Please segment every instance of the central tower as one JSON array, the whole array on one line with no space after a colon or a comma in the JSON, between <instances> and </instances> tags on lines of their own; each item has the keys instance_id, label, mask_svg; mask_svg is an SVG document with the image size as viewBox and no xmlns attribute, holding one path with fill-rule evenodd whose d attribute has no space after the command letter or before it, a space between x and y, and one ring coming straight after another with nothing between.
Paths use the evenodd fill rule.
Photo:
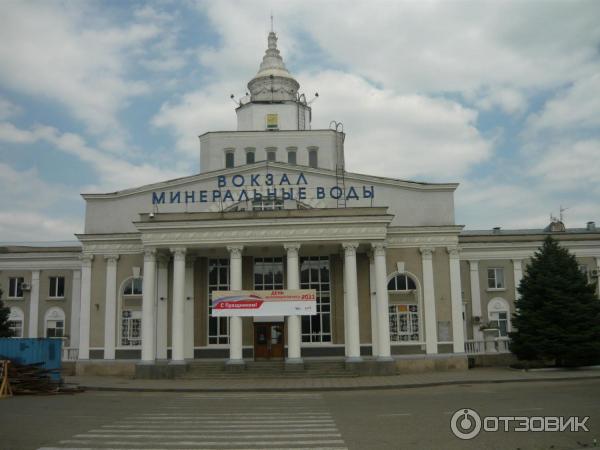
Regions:
<instances>
[{"instance_id":1,"label":"central tower","mask_svg":"<svg viewBox=\"0 0 600 450\"><path fill-rule=\"evenodd\" d=\"M238 131L247 131L310 130L311 110L304 95L298 93L300 85L289 72L284 63L277 45L277 36L272 30L268 36L268 46L258 72L247 85L250 95L242 99L236 109Z\"/></svg>"}]
</instances>

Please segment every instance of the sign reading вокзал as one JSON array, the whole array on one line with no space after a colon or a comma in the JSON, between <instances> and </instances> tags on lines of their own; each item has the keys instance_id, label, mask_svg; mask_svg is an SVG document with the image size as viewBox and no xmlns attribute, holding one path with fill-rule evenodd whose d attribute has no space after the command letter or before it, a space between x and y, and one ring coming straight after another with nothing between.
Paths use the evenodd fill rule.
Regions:
<instances>
[{"instance_id":1,"label":"sign reading \u0432\u043e\u043a\u0437\u0430\u043b","mask_svg":"<svg viewBox=\"0 0 600 450\"><path fill-rule=\"evenodd\" d=\"M317 314L316 305L316 290L279 290L257 291L213 291L212 296L212 317L247 316L275 316L298 315L313 315Z\"/></svg>"}]
</instances>

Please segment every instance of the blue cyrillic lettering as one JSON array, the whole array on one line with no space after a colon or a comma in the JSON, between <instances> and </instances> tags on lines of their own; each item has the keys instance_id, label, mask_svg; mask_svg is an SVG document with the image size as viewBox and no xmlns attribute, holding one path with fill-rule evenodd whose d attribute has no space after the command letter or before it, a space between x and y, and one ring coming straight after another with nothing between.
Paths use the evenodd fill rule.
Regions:
<instances>
[{"instance_id":1,"label":"blue cyrillic lettering","mask_svg":"<svg viewBox=\"0 0 600 450\"><path fill-rule=\"evenodd\" d=\"M152 195L152 204L166 203L165 202L165 192L161 192L158 196L156 192L153 192Z\"/></svg>"}]
</instances>

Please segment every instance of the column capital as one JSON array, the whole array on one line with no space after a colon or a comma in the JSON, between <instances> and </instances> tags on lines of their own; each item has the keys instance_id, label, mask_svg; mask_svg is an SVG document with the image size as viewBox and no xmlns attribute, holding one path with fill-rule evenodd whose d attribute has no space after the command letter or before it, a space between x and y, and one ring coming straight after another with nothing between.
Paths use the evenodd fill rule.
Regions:
<instances>
[{"instance_id":1,"label":"column capital","mask_svg":"<svg viewBox=\"0 0 600 450\"><path fill-rule=\"evenodd\" d=\"M185 247L172 247L174 248L170 248L171 253L173 253L175 259L185 259L185 257L187 250Z\"/></svg>"},{"instance_id":2,"label":"column capital","mask_svg":"<svg viewBox=\"0 0 600 450\"><path fill-rule=\"evenodd\" d=\"M40 270L32 270L32 281L37 280L39 280L40 276Z\"/></svg>"},{"instance_id":3,"label":"column capital","mask_svg":"<svg viewBox=\"0 0 600 450\"><path fill-rule=\"evenodd\" d=\"M435 250L435 248L433 247L428 246L424 247L420 247L419 250L422 255L423 258L426 259L431 259Z\"/></svg>"},{"instance_id":4,"label":"column capital","mask_svg":"<svg viewBox=\"0 0 600 450\"><path fill-rule=\"evenodd\" d=\"M159 265L167 265L169 262L170 258L168 254L162 253L157 253L156 255L156 259Z\"/></svg>"},{"instance_id":5,"label":"column capital","mask_svg":"<svg viewBox=\"0 0 600 450\"><path fill-rule=\"evenodd\" d=\"M231 245L226 247L229 253L231 258L240 258L242 257L242 253L244 246L242 245Z\"/></svg>"},{"instance_id":6,"label":"column capital","mask_svg":"<svg viewBox=\"0 0 600 450\"><path fill-rule=\"evenodd\" d=\"M383 241L379 242L373 242L371 245L373 252L374 256L385 256L385 252L387 247L387 242Z\"/></svg>"},{"instance_id":7,"label":"column capital","mask_svg":"<svg viewBox=\"0 0 600 450\"><path fill-rule=\"evenodd\" d=\"M459 258L460 256L460 252L461 248L458 246L447 246L446 249L451 259L452 258Z\"/></svg>"},{"instance_id":8,"label":"column capital","mask_svg":"<svg viewBox=\"0 0 600 450\"><path fill-rule=\"evenodd\" d=\"M143 253L144 251L144 261L153 262L157 259L156 258L157 250L154 248L144 248Z\"/></svg>"},{"instance_id":9,"label":"column capital","mask_svg":"<svg viewBox=\"0 0 600 450\"><path fill-rule=\"evenodd\" d=\"M82 261L82 266L85 266L90 267L91 265L95 255L91 254L82 254L80 257L81 263Z\"/></svg>"},{"instance_id":10,"label":"column capital","mask_svg":"<svg viewBox=\"0 0 600 450\"><path fill-rule=\"evenodd\" d=\"M81 280L81 270L77 269L76 269L72 271L72 276L73 280L78 279L76 280Z\"/></svg>"},{"instance_id":11,"label":"column capital","mask_svg":"<svg viewBox=\"0 0 600 450\"><path fill-rule=\"evenodd\" d=\"M479 261L477 260L468 260L468 261L470 268L471 271L478 271L478 267Z\"/></svg>"},{"instance_id":12,"label":"column capital","mask_svg":"<svg viewBox=\"0 0 600 450\"><path fill-rule=\"evenodd\" d=\"M118 261L119 257L119 255L117 254L112 254L110 255L104 255L104 260L108 263L114 264Z\"/></svg>"},{"instance_id":13,"label":"column capital","mask_svg":"<svg viewBox=\"0 0 600 450\"><path fill-rule=\"evenodd\" d=\"M287 243L285 244L284 245L284 249L287 251L288 255L290 254L294 255L295 253L296 257L301 246L301 244L299 243Z\"/></svg>"},{"instance_id":14,"label":"column capital","mask_svg":"<svg viewBox=\"0 0 600 450\"><path fill-rule=\"evenodd\" d=\"M513 266L517 267L521 267L522 265L522 259L512 259Z\"/></svg>"},{"instance_id":15,"label":"column capital","mask_svg":"<svg viewBox=\"0 0 600 450\"><path fill-rule=\"evenodd\" d=\"M356 250L360 244L357 242L351 241L353 242L344 242L341 244L345 252L346 257L347 256L355 256L356 254Z\"/></svg>"}]
</instances>

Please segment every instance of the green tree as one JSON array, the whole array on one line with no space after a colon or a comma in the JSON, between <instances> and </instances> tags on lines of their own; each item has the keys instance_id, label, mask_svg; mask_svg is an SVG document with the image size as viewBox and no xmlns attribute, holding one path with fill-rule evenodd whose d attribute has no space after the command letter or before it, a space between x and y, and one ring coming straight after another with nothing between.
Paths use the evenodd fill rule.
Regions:
<instances>
[{"instance_id":1,"label":"green tree","mask_svg":"<svg viewBox=\"0 0 600 450\"><path fill-rule=\"evenodd\" d=\"M511 350L520 360L552 360L557 366L573 366L597 363L600 359L600 302L595 293L595 284L588 283L587 276L581 272L574 256L548 236L527 267L518 290L521 296L516 302L516 312L513 316L513 324L516 330L511 335Z\"/></svg>"},{"instance_id":2,"label":"green tree","mask_svg":"<svg viewBox=\"0 0 600 450\"><path fill-rule=\"evenodd\" d=\"M2 301L2 296L3 292L0 288L0 337L8 337L12 336L12 332L9 327L8 319L10 312L10 307L5 307Z\"/></svg>"}]
</instances>

